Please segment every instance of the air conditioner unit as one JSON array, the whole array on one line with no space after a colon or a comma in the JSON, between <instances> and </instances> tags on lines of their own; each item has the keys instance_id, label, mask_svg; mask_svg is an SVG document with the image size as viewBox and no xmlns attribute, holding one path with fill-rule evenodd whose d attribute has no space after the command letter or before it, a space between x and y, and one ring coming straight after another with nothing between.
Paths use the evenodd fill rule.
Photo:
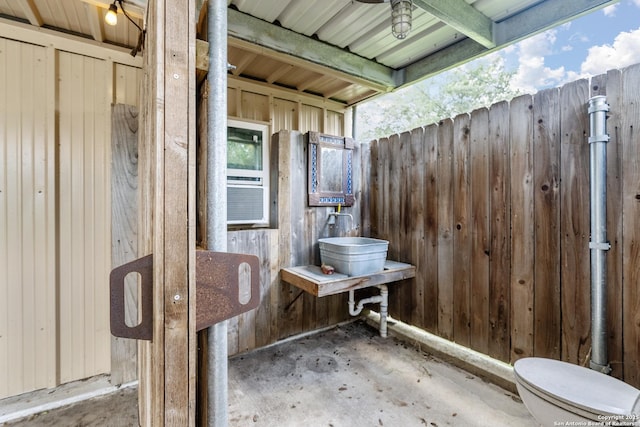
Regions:
<instances>
[{"instance_id":1,"label":"air conditioner unit","mask_svg":"<svg viewBox=\"0 0 640 427\"><path fill-rule=\"evenodd\" d=\"M251 185L227 185L227 220L228 224L245 224L268 225L269 202L268 204L269 192L268 187Z\"/></svg>"}]
</instances>

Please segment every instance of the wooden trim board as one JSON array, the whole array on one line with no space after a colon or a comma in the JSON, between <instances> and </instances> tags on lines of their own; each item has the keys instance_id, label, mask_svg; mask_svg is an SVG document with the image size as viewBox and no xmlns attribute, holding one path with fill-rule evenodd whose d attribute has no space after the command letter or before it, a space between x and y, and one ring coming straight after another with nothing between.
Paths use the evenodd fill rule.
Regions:
<instances>
[{"instance_id":1,"label":"wooden trim board","mask_svg":"<svg viewBox=\"0 0 640 427\"><path fill-rule=\"evenodd\" d=\"M347 291L365 288L399 281L415 277L415 266L408 264L386 260L383 271L369 275L355 276L349 276L338 273L327 275L323 274L320 267L311 265L286 268L281 270L281 279L309 293L318 297L337 294Z\"/></svg>"}]
</instances>

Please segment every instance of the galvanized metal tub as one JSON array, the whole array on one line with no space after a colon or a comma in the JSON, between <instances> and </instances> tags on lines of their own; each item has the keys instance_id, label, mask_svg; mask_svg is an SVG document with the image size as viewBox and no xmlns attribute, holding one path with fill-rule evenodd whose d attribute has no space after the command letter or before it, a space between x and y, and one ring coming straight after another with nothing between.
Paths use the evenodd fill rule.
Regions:
<instances>
[{"instance_id":1,"label":"galvanized metal tub","mask_svg":"<svg viewBox=\"0 0 640 427\"><path fill-rule=\"evenodd\" d=\"M324 264L333 266L338 273L346 274L350 276L359 276L378 272L383 270L387 255L388 247L389 242L385 240L361 237L335 237L331 238L318 239L319 244L321 261Z\"/></svg>"}]
</instances>

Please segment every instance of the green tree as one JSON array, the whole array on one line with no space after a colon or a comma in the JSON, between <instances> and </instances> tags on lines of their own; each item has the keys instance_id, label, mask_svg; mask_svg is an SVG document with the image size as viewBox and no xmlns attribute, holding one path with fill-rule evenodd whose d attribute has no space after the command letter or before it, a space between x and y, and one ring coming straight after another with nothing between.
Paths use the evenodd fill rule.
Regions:
<instances>
[{"instance_id":1,"label":"green tree","mask_svg":"<svg viewBox=\"0 0 640 427\"><path fill-rule=\"evenodd\" d=\"M502 58L496 55L492 60L484 58L454 69L442 75L428 79L392 93L381 96L357 108L357 138L362 141L384 137L425 125L466 112L470 112L477 108L488 107L497 102L510 99L522 93L510 85L515 72L505 70Z\"/></svg>"}]
</instances>

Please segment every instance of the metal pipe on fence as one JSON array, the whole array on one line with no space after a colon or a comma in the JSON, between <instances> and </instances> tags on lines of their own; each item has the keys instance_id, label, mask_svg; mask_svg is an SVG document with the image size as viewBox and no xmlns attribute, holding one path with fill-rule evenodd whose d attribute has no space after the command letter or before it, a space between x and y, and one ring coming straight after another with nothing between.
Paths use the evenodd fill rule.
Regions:
<instances>
[{"instance_id":1,"label":"metal pipe on fence","mask_svg":"<svg viewBox=\"0 0 640 427\"><path fill-rule=\"evenodd\" d=\"M206 202L207 210L206 231L207 249L219 252L227 252L227 197L226 188L227 146L227 0L208 0L208 17L209 67L207 79L209 87L209 95L207 103L207 181ZM228 423L228 377L227 322L223 321L210 327L207 332L208 341L207 404L208 426L226 427Z\"/></svg>"},{"instance_id":2,"label":"metal pipe on fence","mask_svg":"<svg viewBox=\"0 0 640 427\"><path fill-rule=\"evenodd\" d=\"M590 118L590 135L588 140L590 148L590 205L591 237L589 245L591 256L591 336L592 344L590 368L608 374L611 370L608 360L607 346L606 271L606 252L611 248L607 239L606 220L606 194L607 154L606 150L609 139L606 127L607 113L610 109L605 96L597 96L590 99L588 110Z\"/></svg>"}]
</instances>

